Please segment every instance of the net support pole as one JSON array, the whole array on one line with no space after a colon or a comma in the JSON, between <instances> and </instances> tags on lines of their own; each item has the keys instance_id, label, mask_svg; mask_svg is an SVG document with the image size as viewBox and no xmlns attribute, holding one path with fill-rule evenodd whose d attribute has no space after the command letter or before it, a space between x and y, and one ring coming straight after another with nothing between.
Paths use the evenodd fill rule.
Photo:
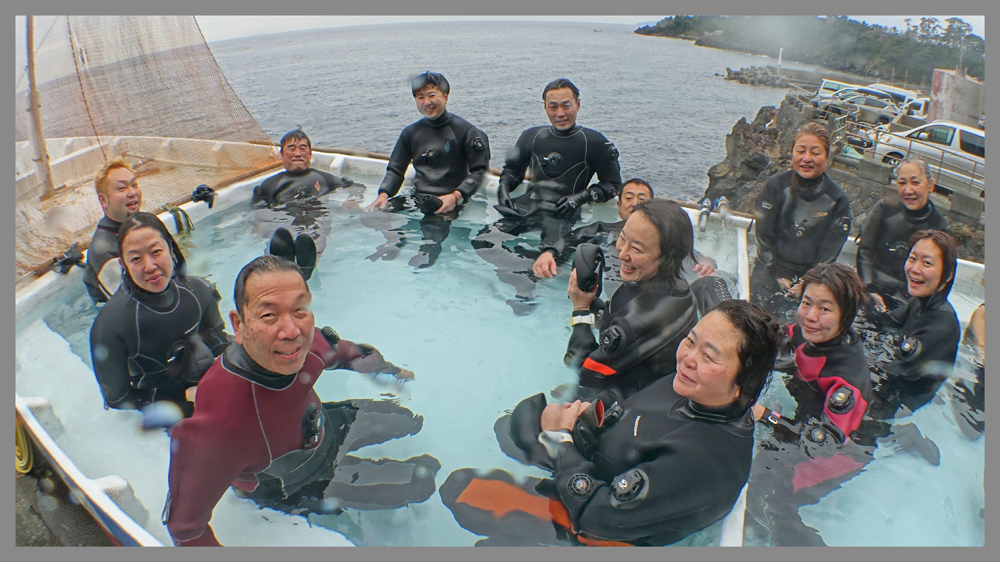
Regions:
<instances>
[{"instance_id":1,"label":"net support pole","mask_svg":"<svg viewBox=\"0 0 1000 562\"><path fill-rule=\"evenodd\" d=\"M35 70L35 59L33 29L33 16L28 15L26 19L26 32L29 92L29 111L32 117L31 138L31 143L34 149L36 169L37 176L45 188L40 200L45 200L53 196L55 192L51 176L48 153L43 130L40 106L40 96L37 89Z\"/></svg>"}]
</instances>

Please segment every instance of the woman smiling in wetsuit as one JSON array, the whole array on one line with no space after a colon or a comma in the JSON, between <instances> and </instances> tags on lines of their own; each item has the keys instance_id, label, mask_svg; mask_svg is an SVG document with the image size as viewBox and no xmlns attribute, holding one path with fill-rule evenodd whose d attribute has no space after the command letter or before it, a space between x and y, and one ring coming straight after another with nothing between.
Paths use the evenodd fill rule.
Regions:
<instances>
[{"instance_id":1,"label":"woman smiling in wetsuit","mask_svg":"<svg viewBox=\"0 0 1000 562\"><path fill-rule=\"evenodd\" d=\"M697 321L696 305L689 286L680 274L684 258L693 257L693 228L687 213L676 203L668 200L652 199L639 204L624 225L616 243L621 263L620 273L623 283L608 301L592 308L597 296L597 286L589 292L582 291L577 279L589 273L575 268L571 274L567 293L573 304L572 333L565 359L566 363L579 367L579 386L602 389L613 385L626 397L675 370L675 349ZM599 345L591 330L595 325L600 328ZM586 250L581 246L577 254Z\"/></svg>"},{"instance_id":2,"label":"woman smiling in wetsuit","mask_svg":"<svg viewBox=\"0 0 1000 562\"><path fill-rule=\"evenodd\" d=\"M872 398L872 388L867 359L859 336L851 327L861 303L866 297L864 287L854 270L842 264L819 264L802 277L803 292L797 311L798 322L787 327L790 361L779 362L778 369L794 369L795 376L786 382L789 392L799 402L794 422L805 426L801 431L814 441L823 442L831 436L842 444L859 425ZM758 405L754 414L775 423L781 416ZM790 429L789 422L784 421L783 426Z\"/></svg>"},{"instance_id":3,"label":"woman smiling in wetsuit","mask_svg":"<svg viewBox=\"0 0 1000 562\"><path fill-rule=\"evenodd\" d=\"M661 545L674 543L724 517L732 508L749 476L753 446L753 421L750 409L771 373L781 331L761 307L739 300L727 300L717 305L686 336L675 351L676 373L662 378L626 398L612 389L604 391L591 403L547 404L541 393L522 401L511 415L509 432L515 446L526 455L526 461L553 472L552 480L531 480L520 486L502 471L457 470L440 487L441 498L462 526L474 532L489 535L491 544L562 544L566 539L578 544Z\"/></svg>"},{"instance_id":4,"label":"woman smiling in wetsuit","mask_svg":"<svg viewBox=\"0 0 1000 562\"><path fill-rule=\"evenodd\" d=\"M200 278L186 275L186 261L175 241L161 221L150 213L138 212L124 221L118 233L119 250L124 271L122 285L97 316L90 333L92 363L106 406L115 409L137 409L155 401L165 400L176 403L187 417L193 412L193 404L187 400L184 392L195 384L229 343L218 307L218 293Z\"/></svg>"},{"instance_id":5,"label":"woman smiling in wetsuit","mask_svg":"<svg viewBox=\"0 0 1000 562\"><path fill-rule=\"evenodd\" d=\"M817 123L807 123L796 132L792 153L792 170L778 174L768 180L755 205L757 257L750 283L751 292L756 302L772 302L766 308L775 308L774 296L782 291L796 299L801 295L802 286L799 278L816 264L836 261L851 227L850 202L846 194L826 173L829 167L830 149L830 138L825 128Z\"/></svg>"},{"instance_id":6,"label":"woman smiling in wetsuit","mask_svg":"<svg viewBox=\"0 0 1000 562\"><path fill-rule=\"evenodd\" d=\"M887 385L889 393L898 394L899 401L913 412L931 400L944 380L951 375L956 357L961 334L958 318L948 299L954 280L957 264L955 243L948 233L934 230L923 230L914 234L909 241L909 253L904 267L909 301L889 314L887 324L899 330L893 360L884 367L890 378Z\"/></svg>"}]
</instances>

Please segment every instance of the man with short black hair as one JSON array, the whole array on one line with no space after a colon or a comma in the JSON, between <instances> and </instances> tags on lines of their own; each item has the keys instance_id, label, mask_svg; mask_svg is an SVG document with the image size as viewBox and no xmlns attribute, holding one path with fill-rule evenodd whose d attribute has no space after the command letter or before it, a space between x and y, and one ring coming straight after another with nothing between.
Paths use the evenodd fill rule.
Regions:
<instances>
[{"instance_id":1,"label":"man with short black hair","mask_svg":"<svg viewBox=\"0 0 1000 562\"><path fill-rule=\"evenodd\" d=\"M411 265L424 268L434 263L450 230L450 222L456 218L461 208L476 192L484 182L484 174L488 171L490 155L489 139L485 133L462 118L447 111L446 107L450 92L450 84L441 73L426 72L413 78L411 82L411 91L422 119L404 128L393 149L377 199L367 207L366 211L389 208L394 211L419 208L425 215L420 222L425 244L411 261ZM415 173L413 195L396 197L402 185L407 167L412 163Z\"/></svg>"},{"instance_id":2,"label":"man with short black hair","mask_svg":"<svg viewBox=\"0 0 1000 562\"><path fill-rule=\"evenodd\" d=\"M387 460L364 464L344 455L356 448L418 433L423 418L390 401L357 400L324 404L312 388L323 370L344 369L376 375L393 375L401 381L413 378L413 373L388 363L374 347L343 340L330 328L316 329L310 306L312 296L297 264L268 254L251 261L237 276L234 293L236 310L230 312L235 339L197 384L195 414L172 427L169 491L162 519L177 546L210 546L219 544L209 524L213 509L230 485L240 495L270 506L290 502L289 510L318 511L333 498L341 507L392 508L426 500L435 491L434 474L441 466L435 458L424 455L403 461ZM359 472L364 472L358 486L351 488ZM327 481L325 490L315 485Z\"/></svg>"},{"instance_id":3,"label":"man with short black hair","mask_svg":"<svg viewBox=\"0 0 1000 562\"><path fill-rule=\"evenodd\" d=\"M325 248L325 240L331 228L328 209L324 203L316 199L342 187L346 188L355 185L351 179L337 176L311 168L312 153L310 138L299 128L284 135L280 142L280 153L285 170L264 180L260 185L254 188L251 204L262 204L268 207L257 212L258 225L283 224L271 232L264 232L265 236L271 236L269 252L295 262L301 267L306 279L310 278L319 255ZM295 239L286 226L299 232Z\"/></svg>"},{"instance_id":4,"label":"man with short black hair","mask_svg":"<svg viewBox=\"0 0 1000 562\"><path fill-rule=\"evenodd\" d=\"M613 198L622 185L617 151L613 143L597 131L576 125L577 115L581 106L579 89L569 80L562 78L550 82L543 90L542 103L551 125L533 127L523 131L509 154L499 179L498 200L496 208L504 218L492 225L488 225L473 239L473 246L484 259L496 266L499 278L516 287L516 298L507 301L517 314L527 314L534 305L528 302L533 294L534 281L522 272L530 271L531 249L513 253L502 244L529 231L541 230L542 246L552 244L569 233L572 226L579 218L582 206L591 203L603 203ZM523 195L511 198L511 194L526 180L527 189ZM600 181L588 186L595 173Z\"/></svg>"},{"instance_id":5,"label":"man with short black hair","mask_svg":"<svg viewBox=\"0 0 1000 562\"><path fill-rule=\"evenodd\" d=\"M353 185L354 181L345 177L337 177L329 173L311 168L312 151L310 138L299 128L284 135L280 142L281 147L280 152L285 171L265 179L261 184L254 189L251 204L263 202L269 205L283 204L296 199L326 195L335 189Z\"/></svg>"},{"instance_id":6,"label":"man with short black hair","mask_svg":"<svg viewBox=\"0 0 1000 562\"><path fill-rule=\"evenodd\" d=\"M117 158L106 163L95 176L95 188L104 216L99 222L87 251L87 258L84 275L84 283L94 303L99 305L107 302L117 290L121 282L121 267L117 259L119 257L117 235L122 222L140 209L142 194L131 166L122 158Z\"/></svg>"}]
</instances>

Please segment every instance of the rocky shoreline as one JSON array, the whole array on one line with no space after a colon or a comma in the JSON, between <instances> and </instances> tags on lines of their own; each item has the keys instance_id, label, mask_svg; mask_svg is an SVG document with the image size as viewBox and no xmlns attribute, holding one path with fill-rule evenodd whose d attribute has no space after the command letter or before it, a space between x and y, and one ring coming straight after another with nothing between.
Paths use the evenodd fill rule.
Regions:
<instances>
[{"instance_id":1,"label":"rocky shoreline","mask_svg":"<svg viewBox=\"0 0 1000 562\"><path fill-rule=\"evenodd\" d=\"M709 182L704 197L715 200L724 195L733 211L751 214L758 196L767 180L773 175L791 169L791 151L796 129L813 119L785 98L779 108L765 106L760 109L751 123L742 117L725 138L726 157L707 171ZM892 169L885 164L865 159L856 159L834 156L828 175L841 186L850 198L853 217L851 236L857 236L870 208L883 197L896 197L896 190L892 182ZM985 226L979 218L966 216L954 209L945 209L938 206L950 224L952 234L958 246L958 258L985 264Z\"/></svg>"},{"instance_id":2,"label":"rocky shoreline","mask_svg":"<svg viewBox=\"0 0 1000 562\"><path fill-rule=\"evenodd\" d=\"M743 84L758 86L758 85L771 87L786 88L791 85L788 79L780 75L779 69L774 66L769 65L762 67L755 66L747 67L742 67L737 72L726 66L726 72L725 79L738 81ZM721 76L717 72L715 76Z\"/></svg>"}]
</instances>

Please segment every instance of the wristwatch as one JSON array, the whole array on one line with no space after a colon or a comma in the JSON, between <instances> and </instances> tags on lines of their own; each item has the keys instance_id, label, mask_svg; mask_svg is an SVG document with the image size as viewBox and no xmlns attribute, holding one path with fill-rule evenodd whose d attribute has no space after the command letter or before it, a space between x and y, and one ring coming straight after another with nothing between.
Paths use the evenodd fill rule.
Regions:
<instances>
[{"instance_id":1,"label":"wristwatch","mask_svg":"<svg viewBox=\"0 0 1000 562\"><path fill-rule=\"evenodd\" d=\"M588 324L592 327L596 324L596 319L593 313L588 313L579 315L575 314L571 317L571 326L575 326L579 324Z\"/></svg>"}]
</instances>

